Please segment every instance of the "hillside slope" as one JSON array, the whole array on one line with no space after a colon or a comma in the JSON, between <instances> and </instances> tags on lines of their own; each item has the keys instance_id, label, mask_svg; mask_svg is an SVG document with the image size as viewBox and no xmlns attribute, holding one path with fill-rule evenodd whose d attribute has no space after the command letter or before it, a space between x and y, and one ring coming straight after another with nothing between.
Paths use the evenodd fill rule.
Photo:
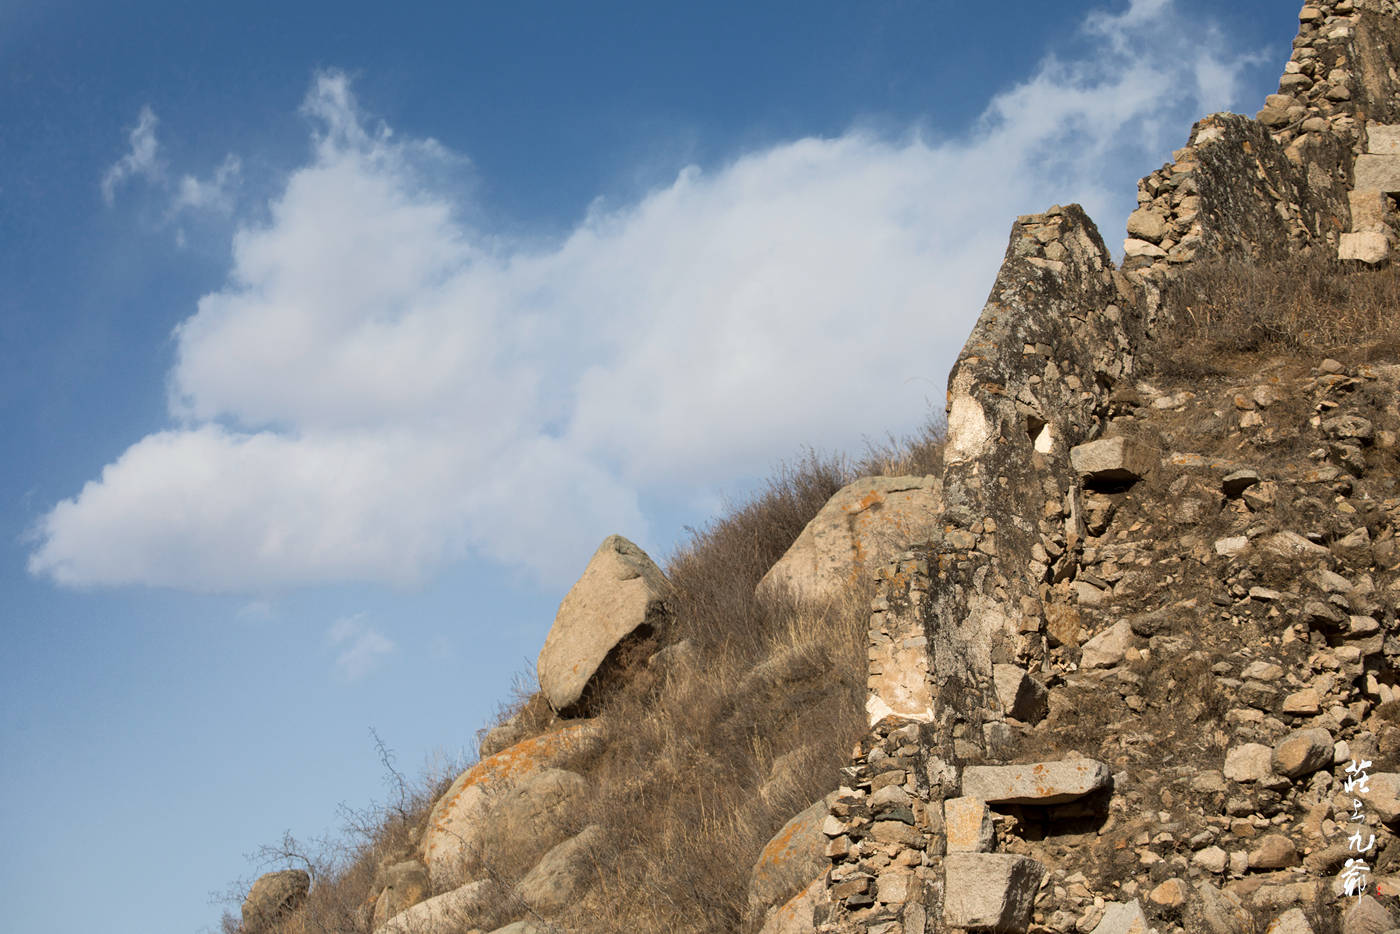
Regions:
<instances>
[{"instance_id":1,"label":"hillside slope","mask_svg":"<svg viewBox=\"0 0 1400 934\"><path fill-rule=\"evenodd\" d=\"M1400 7L1392 0L1336 0L1305 5L1286 74L1256 119L1226 114L1203 119L1170 163L1143 180L1119 267L1090 219L1074 204L1019 218L986 307L950 377L946 447L935 432L850 470L813 461L705 532L664 570L585 574L555 625L587 628L588 667L568 672L583 687L559 710L534 693L484 738L481 762L370 830L367 844L308 888L302 876L269 877L244 905L243 931L735 931L903 934L954 930L1128 932L1385 931L1397 926L1400 807L1400 547L1397 276L1388 268L1400 175ZM650 594L626 625L612 608L592 628L578 607L620 607L611 589L648 579ZM902 479L842 490L860 472Z\"/></svg>"}]
</instances>

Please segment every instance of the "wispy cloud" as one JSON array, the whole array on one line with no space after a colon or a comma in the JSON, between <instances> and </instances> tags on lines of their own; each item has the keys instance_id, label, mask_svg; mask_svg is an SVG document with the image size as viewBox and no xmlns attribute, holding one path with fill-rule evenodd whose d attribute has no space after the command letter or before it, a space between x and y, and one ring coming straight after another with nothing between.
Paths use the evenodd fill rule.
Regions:
<instances>
[{"instance_id":1,"label":"wispy cloud","mask_svg":"<svg viewBox=\"0 0 1400 934\"><path fill-rule=\"evenodd\" d=\"M143 106L139 114L137 125L128 133L129 150L103 173L100 185L104 200L109 206L114 203L116 190L131 177L142 177L155 183L163 179L165 170L159 158L159 145L155 133L158 120L151 106Z\"/></svg>"},{"instance_id":2,"label":"wispy cloud","mask_svg":"<svg viewBox=\"0 0 1400 934\"><path fill-rule=\"evenodd\" d=\"M136 126L129 132L129 150L105 171L100 182L103 197L108 206L114 206L117 191L131 179L140 178L159 191L167 202L165 210L166 220L172 220L184 211L211 211L223 214L230 214L234 207L234 194L241 179L241 160L235 155L229 154L208 178L203 179L191 174L183 174L173 183L156 134L159 121L153 109L148 104L141 109Z\"/></svg>"},{"instance_id":3,"label":"wispy cloud","mask_svg":"<svg viewBox=\"0 0 1400 934\"><path fill-rule=\"evenodd\" d=\"M869 433L914 428L941 399L945 373L983 303L1013 216L1071 199L1120 223L1132 206L1133 167L1159 162L1196 115L1232 103L1243 59L1219 35L1162 0L1137 0L1123 14L1090 16L1081 59L1047 58L1030 79L991 98L979 123L960 139L854 133L786 142L705 170L693 166L632 204L595 208L559 240L522 243L462 220L481 215L436 182L464 161L431 140L403 139L361 112L343 73L319 74L303 106L314 142L311 161L290 173L266 216L236 232L229 280L177 328L169 401L175 427L137 441L93 481L43 516L29 570L68 585L141 584L233 592L354 578L411 584L448 562L480 554L562 586L603 535L616 531L647 540L645 503L690 504L740 475L760 475L804 445L852 449Z\"/></svg>"},{"instance_id":4,"label":"wispy cloud","mask_svg":"<svg viewBox=\"0 0 1400 934\"><path fill-rule=\"evenodd\" d=\"M328 628L326 639L328 644L338 650L335 663L337 669L348 681L360 680L377 667L385 657L393 653L396 648L395 643L365 623L365 613L339 619Z\"/></svg>"},{"instance_id":5,"label":"wispy cloud","mask_svg":"<svg viewBox=\"0 0 1400 934\"><path fill-rule=\"evenodd\" d=\"M176 188L171 205L171 212L176 213L186 210L210 210L225 214L230 213L234 207L233 196L241 177L241 160L235 155L229 154L210 178L203 180L188 174L182 176Z\"/></svg>"}]
</instances>

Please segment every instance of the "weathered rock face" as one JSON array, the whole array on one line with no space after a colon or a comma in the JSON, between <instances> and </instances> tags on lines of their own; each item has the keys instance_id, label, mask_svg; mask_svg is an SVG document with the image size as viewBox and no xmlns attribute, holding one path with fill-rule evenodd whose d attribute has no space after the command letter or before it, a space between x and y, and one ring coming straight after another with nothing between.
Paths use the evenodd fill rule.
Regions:
<instances>
[{"instance_id":1,"label":"weathered rock face","mask_svg":"<svg viewBox=\"0 0 1400 934\"><path fill-rule=\"evenodd\" d=\"M516 886L516 893L530 909L547 917L573 904L588 886L598 870L597 852L604 836L602 827L591 824L578 834L552 848L530 872Z\"/></svg>"},{"instance_id":2,"label":"weathered rock face","mask_svg":"<svg viewBox=\"0 0 1400 934\"><path fill-rule=\"evenodd\" d=\"M781 906L796 895L827 867L828 861L824 853L827 837L821 832L833 795L817 801L789 820L766 844L751 872L748 893L748 909L751 917L761 919L776 906Z\"/></svg>"},{"instance_id":3,"label":"weathered rock face","mask_svg":"<svg viewBox=\"0 0 1400 934\"><path fill-rule=\"evenodd\" d=\"M480 928L480 922L501 902L503 894L497 884L488 879L467 884L417 904L389 919L383 926L376 929L376 934L453 934Z\"/></svg>"},{"instance_id":4,"label":"weathered rock face","mask_svg":"<svg viewBox=\"0 0 1400 934\"><path fill-rule=\"evenodd\" d=\"M927 539L937 527L941 508L940 483L937 477L866 477L853 482L836 493L806 527L782 558L771 568L758 585L760 594L786 589L799 599L818 600L833 597L861 573L871 574L911 543Z\"/></svg>"},{"instance_id":5,"label":"weathered rock face","mask_svg":"<svg viewBox=\"0 0 1400 934\"><path fill-rule=\"evenodd\" d=\"M390 866L385 873L385 886L375 900L372 926L379 928L394 916L427 899L431 892L431 885L426 867L417 860L406 860Z\"/></svg>"},{"instance_id":6,"label":"weathered rock face","mask_svg":"<svg viewBox=\"0 0 1400 934\"><path fill-rule=\"evenodd\" d=\"M273 930L281 920L294 912L306 898L310 887L310 876L303 870L292 869L264 874L255 881L244 901L241 910L244 933L249 934L262 934Z\"/></svg>"},{"instance_id":7,"label":"weathered rock face","mask_svg":"<svg viewBox=\"0 0 1400 934\"><path fill-rule=\"evenodd\" d=\"M665 600L672 590L663 573L641 549L623 537L615 535L605 539L591 559L581 578L565 596L538 660L537 668L541 690L555 710L569 712L580 702L609 657L627 637L658 627L666 617Z\"/></svg>"},{"instance_id":8,"label":"weathered rock face","mask_svg":"<svg viewBox=\"0 0 1400 934\"><path fill-rule=\"evenodd\" d=\"M1028 927L1036 893L1044 875L1044 867L1029 858L1008 854L974 853L950 853L946 860L947 884L944 906L944 917L949 924L957 927L996 932L1024 932Z\"/></svg>"},{"instance_id":9,"label":"weathered rock face","mask_svg":"<svg viewBox=\"0 0 1400 934\"><path fill-rule=\"evenodd\" d=\"M487 841L503 827L518 827L536 846L547 847L567 836L565 815L569 804L585 794L585 781L574 773L551 767L555 763L586 749L599 738L596 724L586 721L528 740L481 761L458 777L433 808L420 848L434 886L440 888L469 881L480 867Z\"/></svg>"},{"instance_id":10,"label":"weathered rock face","mask_svg":"<svg viewBox=\"0 0 1400 934\"><path fill-rule=\"evenodd\" d=\"M816 907L826 899L824 874L811 882L797 895L792 898L771 915L760 931L760 934L809 934L814 928Z\"/></svg>"}]
</instances>

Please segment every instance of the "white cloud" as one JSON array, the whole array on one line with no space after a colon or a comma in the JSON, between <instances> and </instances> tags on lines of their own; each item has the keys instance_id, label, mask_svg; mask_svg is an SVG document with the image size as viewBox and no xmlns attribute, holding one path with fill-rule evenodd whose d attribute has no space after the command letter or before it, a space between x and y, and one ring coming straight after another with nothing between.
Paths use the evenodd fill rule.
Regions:
<instances>
[{"instance_id":1,"label":"white cloud","mask_svg":"<svg viewBox=\"0 0 1400 934\"><path fill-rule=\"evenodd\" d=\"M158 120L152 108L148 105L141 108L137 124L129 133L129 150L103 174L101 188L104 199L109 206L114 203L116 189L131 177L139 176L153 182L161 180L164 174L164 167L159 158L159 145L155 135L155 130Z\"/></svg>"},{"instance_id":2,"label":"white cloud","mask_svg":"<svg viewBox=\"0 0 1400 934\"><path fill-rule=\"evenodd\" d=\"M335 663L342 676L351 681L359 680L368 674L397 648L394 642L369 626L364 622L365 614L361 613L337 620L327 631L327 643L338 650Z\"/></svg>"},{"instance_id":3,"label":"white cloud","mask_svg":"<svg viewBox=\"0 0 1400 934\"><path fill-rule=\"evenodd\" d=\"M179 427L139 440L90 484L42 518L29 569L69 585L141 583L233 592L349 578L413 583L446 562L481 554L564 586L603 535L616 530L645 542L650 534L640 503L691 503L737 476L761 474L805 445L853 449L865 435L914 428L941 399L944 375L987 295L1013 216L1074 199L1118 228L1133 202L1132 167L1159 163L1191 120L1235 91L1241 58L1162 0L1137 0L1123 13L1086 21L1087 54L1075 62L1048 58L1030 80L991 99L975 129L962 139L888 138L859 132L777 145L708 170L692 167L631 205L598 207L556 243L519 243L464 222L474 211L437 181L463 163L431 140L403 140L359 112L344 75L320 74L302 109L313 125L313 159L290 175L265 220L236 233L229 280L178 327L169 401Z\"/></svg>"},{"instance_id":4,"label":"white cloud","mask_svg":"<svg viewBox=\"0 0 1400 934\"><path fill-rule=\"evenodd\" d=\"M234 208L233 197L241 179L241 159L230 153L209 178L203 180L191 174L183 174L174 185L172 192L168 166L161 154L161 147L155 132L159 121L153 109L147 104L141 109L136 126L129 132L129 151L105 171L101 181L101 189L105 202L110 206L114 204L116 191L130 179L139 177L164 194L168 193L167 221L186 211L210 211L228 215Z\"/></svg>"},{"instance_id":5,"label":"white cloud","mask_svg":"<svg viewBox=\"0 0 1400 934\"><path fill-rule=\"evenodd\" d=\"M201 180L192 175L183 175L178 183L171 205L171 212L176 213L187 210L210 211L226 214L233 210L233 194L238 185L241 175L241 160L235 155L229 154L208 180Z\"/></svg>"}]
</instances>

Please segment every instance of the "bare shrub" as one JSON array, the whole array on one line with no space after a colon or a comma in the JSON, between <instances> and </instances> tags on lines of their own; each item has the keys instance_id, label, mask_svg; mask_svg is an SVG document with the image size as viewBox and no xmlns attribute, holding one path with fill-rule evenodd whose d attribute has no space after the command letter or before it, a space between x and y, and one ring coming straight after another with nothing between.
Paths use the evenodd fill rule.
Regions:
<instances>
[{"instance_id":1,"label":"bare shrub","mask_svg":"<svg viewBox=\"0 0 1400 934\"><path fill-rule=\"evenodd\" d=\"M1232 369L1231 357L1243 354L1275 353L1329 355L1360 361L1395 354L1400 348L1400 324L1394 311L1400 306L1400 269L1393 266L1382 270L1359 269L1316 252L1284 261L1260 265L1236 258L1197 262L1173 277L1165 293L1166 325L1161 328L1162 342L1173 341L1173 347L1159 346L1154 354L1160 373L1185 377L1217 374Z\"/></svg>"}]
</instances>

